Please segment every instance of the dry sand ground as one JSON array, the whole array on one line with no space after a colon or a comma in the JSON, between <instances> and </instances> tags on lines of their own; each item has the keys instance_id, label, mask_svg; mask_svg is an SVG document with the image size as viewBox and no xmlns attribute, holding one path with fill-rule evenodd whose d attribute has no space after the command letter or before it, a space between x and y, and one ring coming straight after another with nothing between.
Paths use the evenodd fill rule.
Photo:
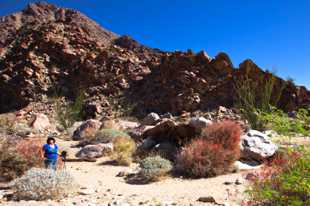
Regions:
<instances>
[{"instance_id":1,"label":"dry sand ground","mask_svg":"<svg viewBox=\"0 0 310 206\"><path fill-rule=\"evenodd\" d=\"M119 172L132 172L136 170L137 164L130 167L125 167L101 164L109 159L107 157L99 159L97 162L66 162L66 169L71 172L82 188L87 188L80 190L87 194L79 195L59 201L24 201L16 202L12 201L6 202L0 202L0 205L7 206L43 206L48 205L52 206L57 205L65 206L74 205L86 206L99 205L105 206L112 205L120 205L124 206L135 205L152 205L156 206L165 205L181 205L187 206L191 205L198 206L203 205L205 206L214 204L198 202L197 199L200 197L212 196L219 203L232 206L241 204L242 196L246 183L244 179L244 173L238 173L220 176L213 178L192 180L177 178L168 178L162 181L154 183L141 185L126 183L123 177L116 177ZM59 140L58 143L62 149L70 150L70 155L74 155L78 148L69 148L76 142L68 141L63 141ZM243 184L240 185L234 184L237 179ZM225 185L224 182L232 182L233 184Z\"/></svg>"}]
</instances>

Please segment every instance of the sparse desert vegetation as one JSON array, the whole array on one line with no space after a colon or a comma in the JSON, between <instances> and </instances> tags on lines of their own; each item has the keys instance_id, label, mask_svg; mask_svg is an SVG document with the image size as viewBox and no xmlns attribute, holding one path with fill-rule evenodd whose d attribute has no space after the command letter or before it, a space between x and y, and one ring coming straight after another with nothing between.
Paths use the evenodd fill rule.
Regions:
<instances>
[{"instance_id":1,"label":"sparse desert vegetation","mask_svg":"<svg viewBox=\"0 0 310 206\"><path fill-rule=\"evenodd\" d=\"M298 148L296 149L287 149L282 153L275 156L273 160L254 176L251 183L248 191L251 200L249 202L250 205L283 205L302 206L310 204L310 187L309 189L310 181L309 177L310 165L310 157L309 148Z\"/></svg>"},{"instance_id":2,"label":"sparse desert vegetation","mask_svg":"<svg viewBox=\"0 0 310 206\"><path fill-rule=\"evenodd\" d=\"M232 206L310 206L310 178L310 92L305 86L297 86L292 79L285 80L273 73L260 68L251 60L246 60L236 67L228 55L221 51L212 58L204 51L165 51L145 46L128 36L119 36L103 28L81 13L71 9L61 8L48 3L31 3L22 11L0 18L0 205L11 206L38 206L42 205L61 206L73 205L152 206L162 205L199 206L219 205ZM51 160L47 154L42 154L48 150Z\"/></svg>"},{"instance_id":3,"label":"sparse desert vegetation","mask_svg":"<svg viewBox=\"0 0 310 206\"><path fill-rule=\"evenodd\" d=\"M66 197L71 194L77 191L77 185L74 179L68 172L63 170L59 171L55 171L48 169L41 169L33 168L28 171L21 177L17 179L12 182L12 187L14 192L12 197L17 200L39 200L56 199L60 199Z\"/></svg>"},{"instance_id":4,"label":"sparse desert vegetation","mask_svg":"<svg viewBox=\"0 0 310 206\"><path fill-rule=\"evenodd\" d=\"M157 155L158 156L151 156L144 159L140 162L140 166L141 170L139 174L140 175L147 181L158 181L168 175L170 175L169 174L173 168L173 167L170 161L161 157Z\"/></svg>"},{"instance_id":5,"label":"sparse desert vegetation","mask_svg":"<svg viewBox=\"0 0 310 206\"><path fill-rule=\"evenodd\" d=\"M113 156L116 161L119 165L123 165L127 166L131 164L133 160L132 157L136 149L136 143L130 137L126 136L117 136L113 141Z\"/></svg>"}]
</instances>

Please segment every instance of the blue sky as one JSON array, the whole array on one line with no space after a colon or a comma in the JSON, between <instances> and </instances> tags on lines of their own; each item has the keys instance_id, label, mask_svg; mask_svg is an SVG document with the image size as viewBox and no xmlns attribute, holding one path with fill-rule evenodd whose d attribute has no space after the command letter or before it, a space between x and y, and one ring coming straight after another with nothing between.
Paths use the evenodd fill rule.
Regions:
<instances>
[{"instance_id":1,"label":"blue sky","mask_svg":"<svg viewBox=\"0 0 310 206\"><path fill-rule=\"evenodd\" d=\"M96 21L107 29L119 34L128 34L145 45L171 51L176 50L186 50L191 47L194 51L205 50L210 56L215 56L218 52L223 51L229 54L235 66L239 65L244 59L251 58L262 68L276 71L277 74L284 78L291 77L298 84L306 85L310 89L310 69L308 61L310 60L310 1L306 0L208 0L88 0L47 0L47 2L79 10ZM12 12L21 10L30 0L0 0L0 17Z\"/></svg>"}]
</instances>

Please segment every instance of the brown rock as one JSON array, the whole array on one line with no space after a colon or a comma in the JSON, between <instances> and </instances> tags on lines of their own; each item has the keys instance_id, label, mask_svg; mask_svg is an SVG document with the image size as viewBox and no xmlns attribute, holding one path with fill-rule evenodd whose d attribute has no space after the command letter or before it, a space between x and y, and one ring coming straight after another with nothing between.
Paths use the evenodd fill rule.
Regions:
<instances>
[{"instance_id":1,"label":"brown rock","mask_svg":"<svg viewBox=\"0 0 310 206\"><path fill-rule=\"evenodd\" d=\"M45 131L51 127L50 121L49 120L47 116L43 114L37 114L36 113L35 118L31 125L34 129L35 130L39 132L41 132Z\"/></svg>"},{"instance_id":2,"label":"brown rock","mask_svg":"<svg viewBox=\"0 0 310 206\"><path fill-rule=\"evenodd\" d=\"M90 119L81 124L74 132L72 138L74 140L82 140L88 137L90 137L96 134L96 132L100 129L101 123L100 121L96 120Z\"/></svg>"},{"instance_id":3,"label":"brown rock","mask_svg":"<svg viewBox=\"0 0 310 206\"><path fill-rule=\"evenodd\" d=\"M216 199L215 201L214 197L210 196L205 196L207 197L202 197L198 198L198 200L196 201L207 203L216 203Z\"/></svg>"}]
</instances>

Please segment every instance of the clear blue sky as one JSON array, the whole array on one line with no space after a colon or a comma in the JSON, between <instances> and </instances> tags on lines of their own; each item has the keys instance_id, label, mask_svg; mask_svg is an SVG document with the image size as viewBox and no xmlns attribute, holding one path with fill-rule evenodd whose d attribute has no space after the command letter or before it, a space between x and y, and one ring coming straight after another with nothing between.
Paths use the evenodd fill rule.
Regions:
<instances>
[{"instance_id":1,"label":"clear blue sky","mask_svg":"<svg viewBox=\"0 0 310 206\"><path fill-rule=\"evenodd\" d=\"M223 51L229 54L235 66L239 65L245 58L252 58L260 67L274 71L283 78L292 77L297 84L305 85L310 89L310 69L309 65L310 55L310 0L304 0L190 0L63 0L47 0L47 2L79 10L96 21L107 29L119 34L127 34L146 45L166 50L185 50L191 47L194 51L205 50L210 56L215 56L218 52ZM30 0L0 0L0 16L22 9Z\"/></svg>"}]
</instances>

